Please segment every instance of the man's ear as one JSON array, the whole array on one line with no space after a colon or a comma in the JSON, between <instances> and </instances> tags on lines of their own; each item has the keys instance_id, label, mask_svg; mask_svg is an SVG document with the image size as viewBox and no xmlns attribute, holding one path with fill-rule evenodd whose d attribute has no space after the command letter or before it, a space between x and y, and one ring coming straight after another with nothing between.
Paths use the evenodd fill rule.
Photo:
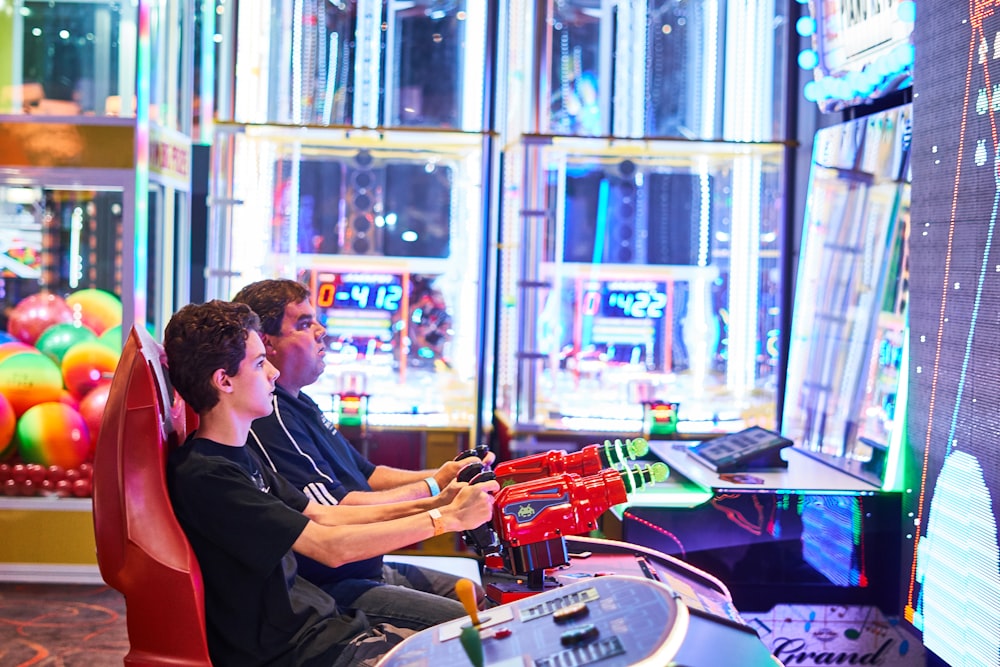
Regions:
<instances>
[{"instance_id":1,"label":"man's ear","mask_svg":"<svg viewBox=\"0 0 1000 667\"><path fill-rule=\"evenodd\" d=\"M269 336L267 334L260 332L259 335L264 346L267 352L273 351L274 347L270 340Z\"/></svg>"}]
</instances>

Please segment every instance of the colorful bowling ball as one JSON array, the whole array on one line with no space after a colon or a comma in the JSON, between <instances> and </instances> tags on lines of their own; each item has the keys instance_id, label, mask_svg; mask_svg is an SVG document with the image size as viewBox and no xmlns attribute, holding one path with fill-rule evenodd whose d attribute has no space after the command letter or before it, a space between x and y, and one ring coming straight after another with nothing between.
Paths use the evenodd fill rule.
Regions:
<instances>
[{"instance_id":1,"label":"colorful bowling ball","mask_svg":"<svg viewBox=\"0 0 1000 667\"><path fill-rule=\"evenodd\" d=\"M0 393L0 461L10 458L15 452L17 448L13 440L17 418L9 401Z\"/></svg>"},{"instance_id":2,"label":"colorful bowling ball","mask_svg":"<svg viewBox=\"0 0 1000 667\"><path fill-rule=\"evenodd\" d=\"M117 365L120 353L113 350L97 341L93 340L77 343L67 350L63 357L61 365L62 377L66 387L75 398L81 399L104 379L112 376Z\"/></svg>"},{"instance_id":3,"label":"colorful bowling ball","mask_svg":"<svg viewBox=\"0 0 1000 667\"><path fill-rule=\"evenodd\" d=\"M42 354L36 347L17 341L1 343L0 346L0 362L16 354L23 353L27 353Z\"/></svg>"},{"instance_id":4,"label":"colorful bowling ball","mask_svg":"<svg viewBox=\"0 0 1000 667\"><path fill-rule=\"evenodd\" d=\"M59 402L48 402L38 404L28 409L17 422L16 437L21 458L27 463L33 463L45 466L57 465L66 468L75 468L86 461L90 455L90 435L85 421L82 415L71 407Z\"/></svg>"},{"instance_id":5,"label":"colorful bowling ball","mask_svg":"<svg viewBox=\"0 0 1000 667\"><path fill-rule=\"evenodd\" d=\"M79 342L97 340L97 335L85 325L74 323L59 323L46 329L35 342L35 347L58 363L61 363L63 356L69 348Z\"/></svg>"},{"instance_id":6,"label":"colorful bowling ball","mask_svg":"<svg viewBox=\"0 0 1000 667\"><path fill-rule=\"evenodd\" d=\"M103 344L118 352L122 350L123 346L122 337L123 332L121 325L117 325L106 330L99 336L98 340Z\"/></svg>"},{"instance_id":7,"label":"colorful bowling ball","mask_svg":"<svg viewBox=\"0 0 1000 667\"><path fill-rule=\"evenodd\" d=\"M16 354L0 362L0 391L10 403L18 417L31 407L40 403L59 400L63 390L63 377L59 366L44 354L36 352Z\"/></svg>"},{"instance_id":8,"label":"colorful bowling ball","mask_svg":"<svg viewBox=\"0 0 1000 667\"><path fill-rule=\"evenodd\" d=\"M11 311L8 317L8 332L22 342L33 345L43 331L54 324L73 321L73 311L63 298L51 293L39 293L22 299Z\"/></svg>"},{"instance_id":9,"label":"colorful bowling ball","mask_svg":"<svg viewBox=\"0 0 1000 667\"><path fill-rule=\"evenodd\" d=\"M100 428L111 386L111 379L105 379L84 396L79 404L79 411L86 423L91 437L91 452L93 452L99 436Z\"/></svg>"},{"instance_id":10,"label":"colorful bowling ball","mask_svg":"<svg viewBox=\"0 0 1000 667\"><path fill-rule=\"evenodd\" d=\"M98 289L82 289L67 296L66 302L72 309L76 319L95 332L98 336L111 327L122 325L122 304L118 297L108 292Z\"/></svg>"}]
</instances>

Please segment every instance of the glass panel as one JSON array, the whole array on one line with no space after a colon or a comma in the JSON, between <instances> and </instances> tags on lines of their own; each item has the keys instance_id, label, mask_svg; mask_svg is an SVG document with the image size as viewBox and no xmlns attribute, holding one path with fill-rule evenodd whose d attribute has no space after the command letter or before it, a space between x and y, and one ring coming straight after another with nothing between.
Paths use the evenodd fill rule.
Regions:
<instances>
[{"instance_id":1,"label":"glass panel","mask_svg":"<svg viewBox=\"0 0 1000 667\"><path fill-rule=\"evenodd\" d=\"M43 290L62 295L84 288L97 288L121 296L122 222L122 192L114 190L84 190L0 185L0 281L4 309L12 307L24 298Z\"/></svg>"},{"instance_id":2,"label":"glass panel","mask_svg":"<svg viewBox=\"0 0 1000 667\"><path fill-rule=\"evenodd\" d=\"M185 14L186 3L161 0L150 4L150 47L152 55L150 61L150 120L168 128L188 133L191 125L191 96L190 91L192 76L190 70L192 61L187 51L194 48L185 28L188 18Z\"/></svg>"},{"instance_id":3,"label":"glass panel","mask_svg":"<svg viewBox=\"0 0 1000 667\"><path fill-rule=\"evenodd\" d=\"M682 0L651 0L646 27L646 36L649 51L646 66L646 82L649 98L644 135L664 137L721 137L721 101L722 96L720 71L721 53L724 35L720 15L724 10L724 2L693 3Z\"/></svg>"},{"instance_id":4,"label":"glass panel","mask_svg":"<svg viewBox=\"0 0 1000 667\"><path fill-rule=\"evenodd\" d=\"M603 7L609 3L598 0L571 0L557 3L553 8L549 73L551 88L549 95L550 119L548 133L584 136L597 136L607 134L607 102L610 84L606 58L602 58L602 49L606 53L610 42L612 27L610 16Z\"/></svg>"},{"instance_id":5,"label":"glass panel","mask_svg":"<svg viewBox=\"0 0 1000 667\"><path fill-rule=\"evenodd\" d=\"M293 278L310 286L318 313L329 334L326 374L307 392L333 412L335 396L360 393L367 396L367 423L471 427L476 419L475 376L479 350L482 258L482 136L459 133L365 134L357 131L315 130L307 135L283 135L281 128L247 128L247 135L221 126L217 129L218 155L226 156L214 185L216 205L212 214L208 297L230 298L241 286L266 277Z\"/></svg>"},{"instance_id":6,"label":"glass panel","mask_svg":"<svg viewBox=\"0 0 1000 667\"><path fill-rule=\"evenodd\" d=\"M67 2L35 2L30 0L23 3L21 11L14 16L12 40L0 46L3 52L20 44L21 51L10 55L16 64L14 81L0 90L0 112L53 115L103 114L131 116L134 110L127 105L122 109L120 98L132 99L134 90L135 24L132 9L115 3Z\"/></svg>"},{"instance_id":7,"label":"glass panel","mask_svg":"<svg viewBox=\"0 0 1000 667\"><path fill-rule=\"evenodd\" d=\"M449 9L439 2L407 2L390 2L388 26L391 31L387 38L392 45L392 56L386 61L386 100L390 126L404 126L461 127L462 86L460 81L462 48L466 18L462 3L455 3ZM481 89L470 94L483 95Z\"/></svg>"},{"instance_id":8,"label":"glass panel","mask_svg":"<svg viewBox=\"0 0 1000 667\"><path fill-rule=\"evenodd\" d=\"M241 122L317 125L391 126L396 127L416 126L477 131L483 128L486 6L483 2L393 1L387 3L371 0L343 3L319 2L315 0L287 0L273 5L240 6L236 39L235 96L234 120Z\"/></svg>"},{"instance_id":9,"label":"glass panel","mask_svg":"<svg viewBox=\"0 0 1000 667\"><path fill-rule=\"evenodd\" d=\"M524 192L509 188L505 212L516 220L506 229L501 260L502 303L512 305L500 313L500 404L520 426L541 425L550 430L644 432L650 406L672 404L679 419L677 430L688 433L736 431L755 423L773 426L775 420L777 352L780 296L781 148L776 145L700 144L538 138L524 148L528 184Z\"/></svg>"},{"instance_id":10,"label":"glass panel","mask_svg":"<svg viewBox=\"0 0 1000 667\"><path fill-rule=\"evenodd\" d=\"M567 0L549 4L540 62L531 78L544 103L537 131L559 135L644 137L773 141L784 138L786 4L769 0L753 3L718 0L697 3L686 0ZM515 67L507 86L523 94L525 73ZM508 38L513 46L523 42L519 23L513 21Z\"/></svg>"},{"instance_id":11,"label":"glass panel","mask_svg":"<svg viewBox=\"0 0 1000 667\"><path fill-rule=\"evenodd\" d=\"M162 320L162 313L156 311L163 301L173 302L172 285L164 285L163 267L160 266L160 258L164 256L164 234L166 226L166 209L167 197L166 188L155 183L150 183L146 203L149 216L149 230L146 236L146 294L155 294L159 298L149 299L146 303L146 321L152 325L155 331L162 331L167 323ZM171 219L171 226L175 223Z\"/></svg>"},{"instance_id":12,"label":"glass panel","mask_svg":"<svg viewBox=\"0 0 1000 667\"><path fill-rule=\"evenodd\" d=\"M352 123L354 89L352 85L357 41L364 37L357 34L357 2L334 3L317 0L284 1L240 6L236 39L235 105L234 118L241 122L266 122L323 125Z\"/></svg>"},{"instance_id":13,"label":"glass panel","mask_svg":"<svg viewBox=\"0 0 1000 667\"><path fill-rule=\"evenodd\" d=\"M909 232L910 185L909 160L911 109L909 105L820 130L816 135L797 282L782 432L805 450L823 456L848 471L870 476L881 485L887 450L901 436L904 407L897 400L905 388L908 286L908 260L905 241Z\"/></svg>"}]
</instances>

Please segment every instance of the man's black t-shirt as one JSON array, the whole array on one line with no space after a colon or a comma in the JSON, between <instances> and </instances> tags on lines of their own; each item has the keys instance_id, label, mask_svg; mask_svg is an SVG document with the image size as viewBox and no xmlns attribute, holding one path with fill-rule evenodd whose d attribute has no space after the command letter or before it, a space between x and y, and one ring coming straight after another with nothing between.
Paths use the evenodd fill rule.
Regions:
<instances>
[{"instance_id":1,"label":"man's black t-shirt","mask_svg":"<svg viewBox=\"0 0 1000 667\"><path fill-rule=\"evenodd\" d=\"M288 665L331 664L339 652L338 646L369 628L363 614L347 615L339 613L334 599L296 574L296 563L291 547L309 521L301 512L309 502L305 495L257 461L247 448L228 446L195 437L171 454L168 467L168 482L174 510L198 559L205 583L205 600L209 649L214 665Z\"/></svg>"}]
</instances>

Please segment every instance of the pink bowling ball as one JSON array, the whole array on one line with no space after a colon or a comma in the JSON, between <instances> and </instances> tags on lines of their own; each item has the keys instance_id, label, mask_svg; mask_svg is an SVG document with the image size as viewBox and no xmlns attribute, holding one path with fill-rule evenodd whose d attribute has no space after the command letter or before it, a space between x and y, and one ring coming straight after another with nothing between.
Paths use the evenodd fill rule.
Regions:
<instances>
[{"instance_id":1,"label":"pink bowling ball","mask_svg":"<svg viewBox=\"0 0 1000 667\"><path fill-rule=\"evenodd\" d=\"M46 329L55 324L73 322L73 311L63 298L51 293L43 292L24 298L13 308L8 317L8 332L26 344L33 345L38 338Z\"/></svg>"}]
</instances>

